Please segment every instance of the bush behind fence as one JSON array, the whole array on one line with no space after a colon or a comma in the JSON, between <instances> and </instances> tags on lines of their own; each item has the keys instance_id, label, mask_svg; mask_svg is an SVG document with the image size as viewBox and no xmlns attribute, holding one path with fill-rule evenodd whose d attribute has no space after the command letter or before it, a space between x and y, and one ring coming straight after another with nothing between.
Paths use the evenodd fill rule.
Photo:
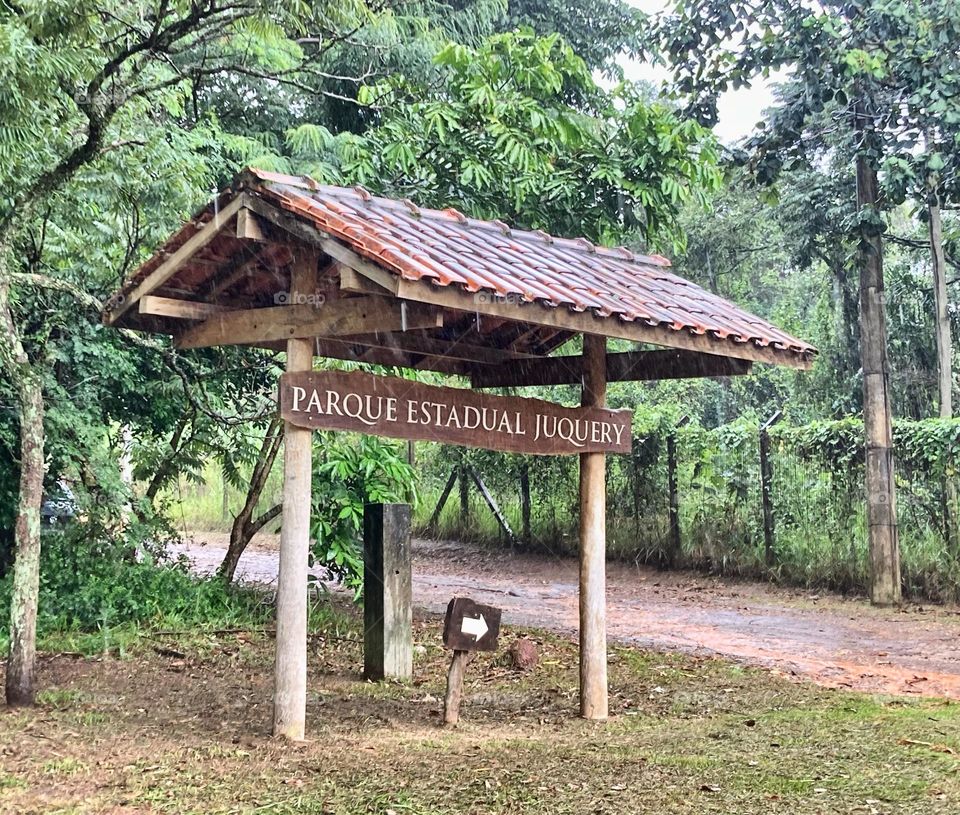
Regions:
<instances>
[{"instance_id":1,"label":"bush behind fence","mask_svg":"<svg viewBox=\"0 0 960 815\"><path fill-rule=\"evenodd\" d=\"M607 457L608 548L612 557L647 564L671 564L723 574L763 577L790 584L862 593L867 590L868 566L863 479L863 424L855 418L799 426L777 424L768 429L770 529L765 540L760 461L760 425L745 419L710 430L691 424L678 428L662 417L636 428L632 454ZM421 448L418 468L423 475L422 498L417 518L421 533L530 547L559 554L577 552L578 470L576 457L519 456L431 445ZM908 596L946 602L960 599L960 566L957 539L957 461L960 448L960 419L896 422L894 436L903 580ZM440 494L453 469L470 466L479 475L516 537L512 541L499 525L471 479L465 514L456 487L432 529L427 528ZM671 527L668 451L671 434L675 451L676 515ZM524 470L529 484L529 530L524 529L522 485ZM672 547L679 531L679 552Z\"/></svg>"}]
</instances>

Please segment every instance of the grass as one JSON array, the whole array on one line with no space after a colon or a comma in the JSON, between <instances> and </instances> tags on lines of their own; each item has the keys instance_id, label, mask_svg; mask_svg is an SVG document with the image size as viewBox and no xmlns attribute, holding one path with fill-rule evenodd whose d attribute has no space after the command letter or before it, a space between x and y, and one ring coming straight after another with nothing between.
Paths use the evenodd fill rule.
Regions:
<instances>
[{"instance_id":1,"label":"grass","mask_svg":"<svg viewBox=\"0 0 960 815\"><path fill-rule=\"evenodd\" d=\"M611 720L604 725L577 719L577 651L571 641L538 632L504 631L504 644L521 632L539 642L540 664L529 674L513 671L503 653L481 656L469 667L462 725L452 730L438 727L448 654L441 648L438 619L417 619L415 678L409 684L362 682L361 622L354 610L328 609L314 618L311 636L307 744L293 745L269 739L273 644L268 632L192 632L176 637L142 635L129 646L125 659L44 657L39 675L46 688L36 709L0 714L0 813L90 813L114 810L159 813L299 813L452 815L456 813L804 813L954 813L960 810L960 705L938 699L884 698L824 690L723 661L617 647L610 652Z\"/></svg>"}]
</instances>

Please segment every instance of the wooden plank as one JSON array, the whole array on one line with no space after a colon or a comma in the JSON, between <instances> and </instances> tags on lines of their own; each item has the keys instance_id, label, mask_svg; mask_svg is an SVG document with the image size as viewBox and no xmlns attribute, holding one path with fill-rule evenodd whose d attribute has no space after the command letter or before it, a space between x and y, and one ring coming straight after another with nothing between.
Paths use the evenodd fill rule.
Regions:
<instances>
[{"instance_id":1,"label":"wooden plank","mask_svg":"<svg viewBox=\"0 0 960 815\"><path fill-rule=\"evenodd\" d=\"M406 333L379 332L376 334L351 336L350 342L381 348L399 350L407 353L472 362L487 365L500 365L520 360L536 360L543 359L532 354L475 345L457 340L447 340ZM512 370L498 368L494 370Z\"/></svg>"},{"instance_id":2,"label":"wooden plank","mask_svg":"<svg viewBox=\"0 0 960 815\"><path fill-rule=\"evenodd\" d=\"M263 242L267 239L262 225L257 216L247 207L242 207L237 214L236 234L238 238L256 241Z\"/></svg>"},{"instance_id":3,"label":"wooden plank","mask_svg":"<svg viewBox=\"0 0 960 815\"><path fill-rule=\"evenodd\" d=\"M143 314L189 320L203 320L215 315L231 311L228 308L214 304L202 302L183 300L153 295L144 295L139 302L139 312Z\"/></svg>"},{"instance_id":4,"label":"wooden plank","mask_svg":"<svg viewBox=\"0 0 960 815\"><path fill-rule=\"evenodd\" d=\"M606 550L605 531L606 494L605 483L605 453L591 452L580 455L580 525L579 613L580 621L580 713L583 718L593 720L606 720L608 712L605 575ZM605 405L606 387L606 339L588 334L584 337L582 406L589 409L600 409Z\"/></svg>"},{"instance_id":5,"label":"wooden plank","mask_svg":"<svg viewBox=\"0 0 960 815\"><path fill-rule=\"evenodd\" d=\"M254 345L293 338L333 337L367 333L373 325L388 331L398 331L441 327L442 318L438 310L415 303L409 304L389 298L359 297L326 302L321 305L299 304L233 311L210 318L201 324L187 329L175 339L177 348L195 348L222 345Z\"/></svg>"},{"instance_id":6,"label":"wooden plank","mask_svg":"<svg viewBox=\"0 0 960 815\"><path fill-rule=\"evenodd\" d=\"M291 422L284 422L282 517L277 594L276 628L276 653L274 681L273 735L299 741L305 737L307 664L307 621L309 540L312 482L312 432ZM287 342L287 370L289 374L311 371L313 363L313 343L310 339L292 338ZM300 252L294 263L291 287L303 291L313 290L316 284L317 255L314 251Z\"/></svg>"},{"instance_id":7,"label":"wooden plank","mask_svg":"<svg viewBox=\"0 0 960 815\"><path fill-rule=\"evenodd\" d=\"M243 205L246 196L238 195L224 208L142 281L119 303L106 315L107 325L112 325L144 295L153 291L168 281L198 252L213 240Z\"/></svg>"},{"instance_id":8,"label":"wooden plank","mask_svg":"<svg viewBox=\"0 0 960 815\"><path fill-rule=\"evenodd\" d=\"M610 353L606 354L607 382L633 381L745 375L751 371L751 361L691 351L673 350ZM476 368L471 375L471 384L475 388L566 385L582 383L583 356L559 356L524 360L508 367L494 368Z\"/></svg>"},{"instance_id":9,"label":"wooden plank","mask_svg":"<svg viewBox=\"0 0 960 815\"><path fill-rule=\"evenodd\" d=\"M354 269L337 261L335 265L340 279L340 290L344 292L359 294L383 295L392 293L368 277L361 274Z\"/></svg>"},{"instance_id":10,"label":"wooden plank","mask_svg":"<svg viewBox=\"0 0 960 815\"><path fill-rule=\"evenodd\" d=\"M317 247L336 260L374 282L391 293L396 294L399 276L364 258L326 233L290 214L258 198L251 196L248 202L249 207L266 220L301 240Z\"/></svg>"},{"instance_id":11,"label":"wooden plank","mask_svg":"<svg viewBox=\"0 0 960 815\"><path fill-rule=\"evenodd\" d=\"M463 691L464 680L467 666L470 660L470 652L463 650L456 650L453 655L448 673L447 684L444 702L444 726L453 726L458 723Z\"/></svg>"},{"instance_id":12,"label":"wooden plank","mask_svg":"<svg viewBox=\"0 0 960 815\"><path fill-rule=\"evenodd\" d=\"M467 376L466 363L458 360L436 357L423 357L416 361L407 353L391 349L370 347L353 344L349 338L341 339L318 338L314 339L314 354L318 356L372 364L429 370L452 375ZM278 351L285 350L286 341L257 343L257 347Z\"/></svg>"},{"instance_id":13,"label":"wooden plank","mask_svg":"<svg viewBox=\"0 0 960 815\"><path fill-rule=\"evenodd\" d=\"M344 430L404 439L427 440L496 450L544 455L575 454L586 451L629 452L631 444L631 411L600 408L566 407L542 400L488 395L465 389L431 386L413 380L372 375L364 372L327 371L284 375L280 379L280 408L283 419L311 429Z\"/></svg>"}]
</instances>

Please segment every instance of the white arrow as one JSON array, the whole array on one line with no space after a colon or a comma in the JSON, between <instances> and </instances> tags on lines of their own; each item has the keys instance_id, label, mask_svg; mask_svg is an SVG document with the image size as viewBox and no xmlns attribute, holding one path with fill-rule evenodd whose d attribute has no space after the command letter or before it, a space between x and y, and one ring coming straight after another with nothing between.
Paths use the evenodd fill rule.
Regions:
<instances>
[{"instance_id":1,"label":"white arrow","mask_svg":"<svg viewBox=\"0 0 960 815\"><path fill-rule=\"evenodd\" d=\"M467 617L462 618L461 630L462 634L471 635L474 637L475 642L482 638L489 629L481 612L479 618Z\"/></svg>"}]
</instances>

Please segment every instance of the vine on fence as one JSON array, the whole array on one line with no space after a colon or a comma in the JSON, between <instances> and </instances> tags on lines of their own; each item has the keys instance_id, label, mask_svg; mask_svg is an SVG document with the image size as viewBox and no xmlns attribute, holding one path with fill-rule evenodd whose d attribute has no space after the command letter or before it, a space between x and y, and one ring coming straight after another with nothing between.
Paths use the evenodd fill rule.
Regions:
<instances>
[{"instance_id":1,"label":"vine on fence","mask_svg":"<svg viewBox=\"0 0 960 815\"><path fill-rule=\"evenodd\" d=\"M758 421L745 418L710 430L691 423L677 429L677 413L640 408L635 412L633 449L630 455L607 457L608 547L612 556L650 564L671 563L675 551L671 536L679 524L681 543L677 564L721 572L764 576L806 585L861 591L867 579L866 537L862 495L864 430L858 418L818 422L799 427L779 424L770 428L771 508L776 530L775 547L765 546L763 504L760 483ZM960 420L897 421L894 432L904 573L908 592L936 599L957 596L960 567L949 543L955 516L946 511L947 484L957 481L956 461L960 458ZM434 446L421 453L421 472L425 472L425 514L429 514L453 464L464 459L479 471L515 529L520 527L520 473L526 468L532 500L531 544L553 552L576 553L578 476L576 457L519 456ZM464 530L454 509L445 514L443 534L495 541L498 537L493 524L483 527L483 505L478 502ZM673 527L670 522L667 437L675 433L677 499Z\"/></svg>"}]
</instances>

